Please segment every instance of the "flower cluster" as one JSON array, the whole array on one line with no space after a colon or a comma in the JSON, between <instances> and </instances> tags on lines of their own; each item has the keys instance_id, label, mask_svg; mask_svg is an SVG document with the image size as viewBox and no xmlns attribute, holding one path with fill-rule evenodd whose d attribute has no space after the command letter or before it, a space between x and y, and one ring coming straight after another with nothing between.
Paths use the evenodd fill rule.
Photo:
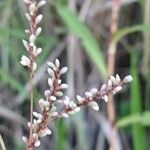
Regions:
<instances>
[{"instance_id":1,"label":"flower cluster","mask_svg":"<svg viewBox=\"0 0 150 150\"><path fill-rule=\"evenodd\" d=\"M33 112L33 114L35 118L32 125L33 129L33 139L32 144L35 146L39 146L40 142L39 138L51 134L51 130L49 129L48 128L48 120L52 121L56 119L63 118L68 118L70 114L73 114L79 111L82 106L89 106L93 108L93 109L97 111L99 110L99 106L96 101L100 100L98 99L104 99L107 103L108 99L108 95L112 93L113 94L115 94L121 90L123 85L132 81L132 76L130 75L126 76L122 81L118 74L115 76L111 76L106 83L101 86L100 90L94 88L89 91L85 92L85 96L83 97L82 97L78 95L76 97L76 102L71 100L67 96L63 99L62 97L64 93L63 94L63 90L68 88L68 86L66 83L62 83L61 76L62 74L66 73L68 67L64 67L60 69L60 63L58 59L57 60L56 58L55 63L48 62L48 67L47 71L50 76L50 78L48 78L48 81L49 89L45 91L45 99L41 98L39 101L39 105L41 109L41 113ZM23 141L27 142L27 138L23 137ZM29 121L28 126L30 127L31 123Z\"/></svg>"},{"instance_id":2,"label":"flower cluster","mask_svg":"<svg viewBox=\"0 0 150 150\"><path fill-rule=\"evenodd\" d=\"M67 96L63 98L64 94L64 90L68 88L68 86L66 83L62 83L61 76L67 72L67 67L60 67L60 62L57 58L54 63L48 61L48 67L47 71L49 75L48 81L49 89L45 90L45 97L40 99L39 101L40 113L34 111L31 106L31 114L30 112L31 118L29 123L28 121L28 125L30 129L30 138L24 137L22 138L25 143L30 150L35 146L36 147L40 146L40 138L51 134L51 130L48 127L48 122L49 120L53 121L57 119L64 118L68 118L70 114L75 114L73 113L79 112L82 106L91 106L94 110L99 111L99 106L97 101L101 99L105 100L107 103L109 94L115 94L121 90L123 85L132 81L132 76L128 75L122 81L118 74L115 76L111 76L106 83L101 86L100 90L94 88L89 91L85 92L83 97L76 95L76 101L70 100ZM23 44L28 52L28 57L23 55L20 62L23 66L27 66L30 70L31 80L32 80L34 72L37 68L36 59L38 55L42 52L42 48L37 48L35 44L36 37L42 32L42 28L38 26L43 17L41 14L38 14L38 9L43 6L47 2L44 0L40 0L38 3L34 0L24 0L25 4L29 7L29 13L26 14L26 17L30 24L30 28L24 31L29 35L29 41L23 40ZM32 114L34 118L32 122L32 120ZM32 83L31 85L31 91L32 89ZM32 105L32 98L31 103ZM32 90L31 93L32 96Z\"/></svg>"},{"instance_id":3,"label":"flower cluster","mask_svg":"<svg viewBox=\"0 0 150 150\"><path fill-rule=\"evenodd\" d=\"M24 55L21 58L21 59L20 63L24 66L27 66L33 73L36 70L37 66L36 62L35 61L37 57L42 51L42 49L41 48L37 48L35 44L35 41L38 35L41 33L42 29L41 27L37 27L38 25L41 21L43 17L43 15L42 14L38 14L38 9L44 5L45 5L46 1L44 0L39 1L38 3L35 1L28 0L24 0L25 4L29 6L29 13L26 13L26 17L30 24L30 28L26 30L25 29L25 33L29 36L29 41L23 40L23 44L26 49L28 53L28 57Z\"/></svg>"}]
</instances>

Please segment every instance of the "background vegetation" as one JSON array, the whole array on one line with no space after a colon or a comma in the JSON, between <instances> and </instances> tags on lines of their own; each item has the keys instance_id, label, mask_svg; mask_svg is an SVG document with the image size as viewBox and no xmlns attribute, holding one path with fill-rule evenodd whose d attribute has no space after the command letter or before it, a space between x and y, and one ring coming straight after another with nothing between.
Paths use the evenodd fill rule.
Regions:
<instances>
[{"instance_id":1,"label":"background vegetation","mask_svg":"<svg viewBox=\"0 0 150 150\"><path fill-rule=\"evenodd\" d=\"M44 50L38 59L39 68L36 73L34 80L35 89L34 92L34 108L38 110L37 103L47 86L47 76L46 69L48 60L52 61L57 57L61 60L62 64L69 66L69 72L66 79L70 87L67 93L72 99L77 94L83 94L84 91L94 87L99 87L107 78L107 65L108 47L110 40L111 12L111 0L73 0L73 6L71 0L48 0L47 5L40 10L44 16L44 20L41 25L44 28L42 34L37 42ZM115 101L116 123L118 127L118 141L122 150L148 150L150 145L150 132L149 128L150 124L150 71L150 0L121 0L121 8L118 21L119 27L118 31L114 34L111 40L118 45L115 58L115 73L118 73L122 77L128 74L132 74L134 80L130 86L124 88L122 92L115 96ZM21 55L26 53L21 40L26 38L24 31L28 26L25 16L26 8L22 0L0 0L0 133L8 150L20 150L25 148L21 139L22 135L27 134L27 123L29 116L28 79L28 73L26 69L22 67L19 63ZM110 129L106 111L106 103L100 100L100 112L96 113L89 108L83 108L82 112L75 115L70 119L57 121L50 126L54 133L51 136L43 139L40 149L63 150L103 150L108 149L109 133Z\"/></svg>"}]
</instances>

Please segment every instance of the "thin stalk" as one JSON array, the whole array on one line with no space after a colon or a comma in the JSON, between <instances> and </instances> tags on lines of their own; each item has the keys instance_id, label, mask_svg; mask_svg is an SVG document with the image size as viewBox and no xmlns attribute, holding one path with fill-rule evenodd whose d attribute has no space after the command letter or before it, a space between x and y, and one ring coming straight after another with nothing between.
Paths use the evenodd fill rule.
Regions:
<instances>
[{"instance_id":1,"label":"thin stalk","mask_svg":"<svg viewBox=\"0 0 150 150\"><path fill-rule=\"evenodd\" d=\"M112 3L112 11L111 18L110 35L110 40L108 48L108 76L112 75L113 73L114 75L115 65L115 57L117 45L117 43L113 42L112 38L115 33L117 32L118 28L118 22L120 7L120 0L113 0ZM110 137L111 135L110 139L111 139L110 143L110 147L112 150L116 150L116 143L115 134L117 130L114 124L115 122L116 117L115 116L115 112L114 99L112 95L110 95L109 98L108 105L107 103L107 108L108 118L111 125L111 130Z\"/></svg>"}]
</instances>

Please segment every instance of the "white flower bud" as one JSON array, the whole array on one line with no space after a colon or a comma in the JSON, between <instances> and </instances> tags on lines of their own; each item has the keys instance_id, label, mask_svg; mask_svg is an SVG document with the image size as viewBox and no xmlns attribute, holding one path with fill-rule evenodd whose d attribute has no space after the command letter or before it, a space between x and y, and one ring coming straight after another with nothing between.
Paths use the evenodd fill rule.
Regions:
<instances>
[{"instance_id":1,"label":"white flower bud","mask_svg":"<svg viewBox=\"0 0 150 150\"><path fill-rule=\"evenodd\" d=\"M34 112L33 111L33 115L38 118L42 118L42 115L40 113Z\"/></svg>"},{"instance_id":2,"label":"white flower bud","mask_svg":"<svg viewBox=\"0 0 150 150\"><path fill-rule=\"evenodd\" d=\"M34 62L33 63L33 67L32 68L34 72L37 68L37 64Z\"/></svg>"},{"instance_id":3,"label":"white flower bud","mask_svg":"<svg viewBox=\"0 0 150 150\"><path fill-rule=\"evenodd\" d=\"M36 24L40 23L43 17L43 15L41 14L39 15L35 18L35 24Z\"/></svg>"},{"instance_id":4,"label":"white flower bud","mask_svg":"<svg viewBox=\"0 0 150 150\"><path fill-rule=\"evenodd\" d=\"M47 62L48 66L53 69L55 68L55 67L54 63L50 62Z\"/></svg>"},{"instance_id":5,"label":"white flower bud","mask_svg":"<svg viewBox=\"0 0 150 150\"><path fill-rule=\"evenodd\" d=\"M68 68L67 67L63 67L60 71L60 74L63 74L67 72Z\"/></svg>"},{"instance_id":6,"label":"white flower bud","mask_svg":"<svg viewBox=\"0 0 150 150\"><path fill-rule=\"evenodd\" d=\"M28 21L31 21L31 17L27 12L25 15Z\"/></svg>"},{"instance_id":7,"label":"white flower bud","mask_svg":"<svg viewBox=\"0 0 150 150\"><path fill-rule=\"evenodd\" d=\"M74 108L75 113L76 112L79 112L80 111L80 107L78 107Z\"/></svg>"},{"instance_id":8,"label":"white flower bud","mask_svg":"<svg viewBox=\"0 0 150 150\"><path fill-rule=\"evenodd\" d=\"M37 8L39 8L46 4L46 1L45 0L41 0L37 5Z\"/></svg>"},{"instance_id":9,"label":"white flower bud","mask_svg":"<svg viewBox=\"0 0 150 150\"><path fill-rule=\"evenodd\" d=\"M114 76L110 76L110 78L113 84L116 85L117 83L116 78Z\"/></svg>"},{"instance_id":10,"label":"white flower bud","mask_svg":"<svg viewBox=\"0 0 150 150\"><path fill-rule=\"evenodd\" d=\"M76 107L77 105L72 101L71 100L69 105L72 109Z\"/></svg>"},{"instance_id":11,"label":"white flower bud","mask_svg":"<svg viewBox=\"0 0 150 150\"><path fill-rule=\"evenodd\" d=\"M51 78L48 78L48 83L51 88L53 86L53 82Z\"/></svg>"},{"instance_id":12,"label":"white flower bud","mask_svg":"<svg viewBox=\"0 0 150 150\"><path fill-rule=\"evenodd\" d=\"M80 96L78 94L76 97L79 103L82 103L84 100L85 99Z\"/></svg>"},{"instance_id":13,"label":"white flower bud","mask_svg":"<svg viewBox=\"0 0 150 150\"><path fill-rule=\"evenodd\" d=\"M87 104L92 107L95 111L99 111L99 107L97 103L94 101L92 101Z\"/></svg>"},{"instance_id":14,"label":"white flower bud","mask_svg":"<svg viewBox=\"0 0 150 150\"><path fill-rule=\"evenodd\" d=\"M58 81L58 84L61 84L62 80L60 78Z\"/></svg>"},{"instance_id":15,"label":"white flower bud","mask_svg":"<svg viewBox=\"0 0 150 150\"><path fill-rule=\"evenodd\" d=\"M62 116L62 117L67 118L69 118L69 115L67 113L63 113Z\"/></svg>"},{"instance_id":16,"label":"white flower bud","mask_svg":"<svg viewBox=\"0 0 150 150\"><path fill-rule=\"evenodd\" d=\"M66 96L64 102L64 103L67 107L70 103L70 101L69 97Z\"/></svg>"},{"instance_id":17,"label":"white flower bud","mask_svg":"<svg viewBox=\"0 0 150 150\"><path fill-rule=\"evenodd\" d=\"M45 97L49 97L50 93L50 90L45 90Z\"/></svg>"},{"instance_id":18,"label":"white flower bud","mask_svg":"<svg viewBox=\"0 0 150 150\"><path fill-rule=\"evenodd\" d=\"M109 96L105 95L101 98L103 98L105 102L108 102L108 97Z\"/></svg>"},{"instance_id":19,"label":"white flower bud","mask_svg":"<svg viewBox=\"0 0 150 150\"><path fill-rule=\"evenodd\" d=\"M22 41L24 46L28 52L29 46L29 45L27 41L23 39Z\"/></svg>"},{"instance_id":20,"label":"white flower bud","mask_svg":"<svg viewBox=\"0 0 150 150\"><path fill-rule=\"evenodd\" d=\"M32 17L35 13L37 9L36 6L36 4L34 2L30 4L29 9L30 14Z\"/></svg>"},{"instance_id":21,"label":"white flower bud","mask_svg":"<svg viewBox=\"0 0 150 150\"><path fill-rule=\"evenodd\" d=\"M60 66L60 62L57 58L55 61L55 65L58 69Z\"/></svg>"},{"instance_id":22,"label":"white flower bud","mask_svg":"<svg viewBox=\"0 0 150 150\"><path fill-rule=\"evenodd\" d=\"M42 52L42 48L38 48L34 51L34 55L37 56Z\"/></svg>"},{"instance_id":23,"label":"white flower bud","mask_svg":"<svg viewBox=\"0 0 150 150\"><path fill-rule=\"evenodd\" d=\"M24 3L29 4L33 3L30 1L32 0L24 0Z\"/></svg>"},{"instance_id":24,"label":"white flower bud","mask_svg":"<svg viewBox=\"0 0 150 150\"><path fill-rule=\"evenodd\" d=\"M60 96L58 97L63 96L63 92L59 91L57 91L56 94L56 96Z\"/></svg>"},{"instance_id":25,"label":"white flower bud","mask_svg":"<svg viewBox=\"0 0 150 150\"><path fill-rule=\"evenodd\" d=\"M23 136L22 135L22 139L26 144L27 142L27 137Z\"/></svg>"},{"instance_id":26,"label":"white flower bud","mask_svg":"<svg viewBox=\"0 0 150 150\"><path fill-rule=\"evenodd\" d=\"M122 88L122 86L118 86L116 87L115 87L113 91L116 93L120 91Z\"/></svg>"},{"instance_id":27,"label":"white flower bud","mask_svg":"<svg viewBox=\"0 0 150 150\"><path fill-rule=\"evenodd\" d=\"M64 83L60 85L60 89L67 89L68 87L68 85Z\"/></svg>"},{"instance_id":28,"label":"white flower bud","mask_svg":"<svg viewBox=\"0 0 150 150\"><path fill-rule=\"evenodd\" d=\"M85 94L87 98L92 97L92 93L91 93L87 91L86 93L85 91Z\"/></svg>"},{"instance_id":29,"label":"white flower bud","mask_svg":"<svg viewBox=\"0 0 150 150\"><path fill-rule=\"evenodd\" d=\"M36 38L34 34L31 34L31 36L29 38L30 43L34 43L34 42Z\"/></svg>"},{"instance_id":30,"label":"white flower bud","mask_svg":"<svg viewBox=\"0 0 150 150\"><path fill-rule=\"evenodd\" d=\"M90 91L92 95L95 95L96 94L98 90L96 88L92 88Z\"/></svg>"},{"instance_id":31,"label":"white flower bud","mask_svg":"<svg viewBox=\"0 0 150 150\"><path fill-rule=\"evenodd\" d=\"M118 84L121 80L119 75L117 73L116 76L116 80Z\"/></svg>"},{"instance_id":32,"label":"white flower bud","mask_svg":"<svg viewBox=\"0 0 150 150\"><path fill-rule=\"evenodd\" d=\"M52 77L54 76L54 71L50 68L47 69L48 74Z\"/></svg>"},{"instance_id":33,"label":"white flower bud","mask_svg":"<svg viewBox=\"0 0 150 150\"><path fill-rule=\"evenodd\" d=\"M108 85L104 84L101 86L101 91L102 93L105 89L106 91L107 86Z\"/></svg>"},{"instance_id":34,"label":"white flower bud","mask_svg":"<svg viewBox=\"0 0 150 150\"><path fill-rule=\"evenodd\" d=\"M130 75L129 75L127 76L123 79L124 84L125 83L128 83L132 81L133 79L134 78Z\"/></svg>"},{"instance_id":35,"label":"white flower bud","mask_svg":"<svg viewBox=\"0 0 150 150\"><path fill-rule=\"evenodd\" d=\"M50 96L50 100L55 101L56 101L56 97L54 96Z\"/></svg>"},{"instance_id":36,"label":"white flower bud","mask_svg":"<svg viewBox=\"0 0 150 150\"><path fill-rule=\"evenodd\" d=\"M21 57L21 59L20 63L24 66L28 66L29 68L30 63L30 59L24 55Z\"/></svg>"},{"instance_id":37,"label":"white flower bud","mask_svg":"<svg viewBox=\"0 0 150 150\"><path fill-rule=\"evenodd\" d=\"M41 33L42 29L41 27L38 27L36 31L35 30L35 35L36 37Z\"/></svg>"},{"instance_id":38,"label":"white flower bud","mask_svg":"<svg viewBox=\"0 0 150 150\"><path fill-rule=\"evenodd\" d=\"M39 147L41 143L39 142L41 141L37 140L34 145L35 147Z\"/></svg>"}]
</instances>

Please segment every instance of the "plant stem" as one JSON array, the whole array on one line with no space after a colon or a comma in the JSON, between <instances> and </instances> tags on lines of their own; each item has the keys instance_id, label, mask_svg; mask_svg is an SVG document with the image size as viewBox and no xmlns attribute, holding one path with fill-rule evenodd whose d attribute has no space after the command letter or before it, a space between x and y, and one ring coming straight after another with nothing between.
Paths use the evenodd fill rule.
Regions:
<instances>
[{"instance_id":1,"label":"plant stem","mask_svg":"<svg viewBox=\"0 0 150 150\"><path fill-rule=\"evenodd\" d=\"M118 22L120 6L120 0L113 0L112 3L112 11L111 18L110 35L110 39L111 37L110 42L108 48L108 76L112 75L113 73L114 75L115 65L115 58L117 43L113 42L112 38L115 33L117 32L118 28ZM111 138L110 145L111 150L116 150L116 143L117 145L116 141L115 136L117 130L116 129L115 124L114 126L115 120L115 111L114 100L112 94L111 96L110 94L109 99L107 106L107 109L108 117L111 127L110 140Z\"/></svg>"}]
</instances>

